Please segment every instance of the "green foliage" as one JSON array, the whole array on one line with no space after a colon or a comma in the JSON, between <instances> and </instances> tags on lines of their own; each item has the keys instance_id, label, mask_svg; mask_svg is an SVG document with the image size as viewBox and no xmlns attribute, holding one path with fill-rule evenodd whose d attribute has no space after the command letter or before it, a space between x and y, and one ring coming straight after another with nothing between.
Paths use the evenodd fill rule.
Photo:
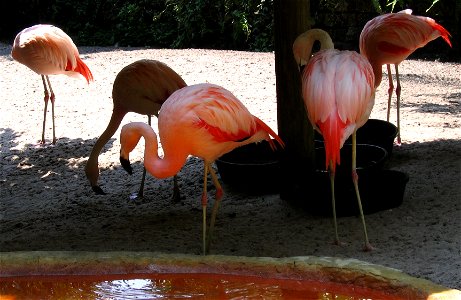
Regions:
<instances>
[{"instance_id":1,"label":"green foliage","mask_svg":"<svg viewBox=\"0 0 461 300\"><path fill-rule=\"evenodd\" d=\"M272 24L272 15L266 16L260 20L261 14L261 10L267 2L272 6L272 1L258 0L260 1L234 0L215 1L213 0L195 0L191 1L181 0L166 0L167 4L167 8L175 18L177 26L177 36L171 46L179 48L188 47L198 47L224 49L248 49L252 44L265 47L273 45L269 42L261 43L260 40L262 38L254 35L258 33L266 33L265 37L271 36ZM271 10L265 10L266 13L271 13Z\"/></svg>"},{"instance_id":2,"label":"green foliage","mask_svg":"<svg viewBox=\"0 0 461 300\"><path fill-rule=\"evenodd\" d=\"M47 23L59 26L69 34L77 44L107 46L111 45L128 46L172 47L181 48L191 47L204 48L258 50L270 51L273 47L273 19L272 10L273 0L119 0L17 0L13 1L1 1L0 6L0 14L4 14L2 19L6 19L8 13L8 19L14 20L0 27L0 39L12 40L15 34L25 27L40 23Z\"/></svg>"},{"instance_id":3,"label":"green foliage","mask_svg":"<svg viewBox=\"0 0 461 300\"><path fill-rule=\"evenodd\" d=\"M401 9L405 9L408 4L408 1L400 0L386 0L386 7L390 7L389 12L394 12L394 10L396 6L400 8ZM378 13L383 13L384 11L381 6L379 1L377 0L371 0L373 4L373 5ZM429 3L429 7L424 11L428 12L436 3L440 1L441 0L431 0L432 2L433 3ZM426 3L431 1L419 1L421 2L425 2Z\"/></svg>"}]
</instances>

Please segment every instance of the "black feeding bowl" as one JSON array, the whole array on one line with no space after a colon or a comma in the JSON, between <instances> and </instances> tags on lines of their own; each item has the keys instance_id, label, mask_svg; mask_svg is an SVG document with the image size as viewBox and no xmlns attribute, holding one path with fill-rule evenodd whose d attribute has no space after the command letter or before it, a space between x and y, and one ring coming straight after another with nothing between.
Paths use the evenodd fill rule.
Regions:
<instances>
[{"instance_id":1,"label":"black feeding bowl","mask_svg":"<svg viewBox=\"0 0 461 300\"><path fill-rule=\"evenodd\" d=\"M392 153L395 137L397 136L397 131L398 131L396 126L389 122L377 119L369 119L362 127L358 129L356 135L358 144L367 144L379 146L385 149L390 157ZM323 137L317 132L315 132L315 141L323 141ZM352 144L352 137L349 137L345 142L345 144Z\"/></svg>"},{"instance_id":2,"label":"black feeding bowl","mask_svg":"<svg viewBox=\"0 0 461 300\"><path fill-rule=\"evenodd\" d=\"M369 214L379 211L396 207L402 204L405 187L408 180L408 175L398 171L388 170L382 169L388 154L384 148L375 145L361 144L357 144L357 173L362 206L365 214ZM343 216L359 215L359 210L355 190L352 179L352 145L346 143L341 150L341 164L336 166L335 185L336 211L338 217ZM307 197L306 201L297 201L298 204L302 204L306 211L317 215L332 216L331 192L329 172L325 168L325 151L324 147L319 147L315 149L316 161L316 171L310 185L316 189L309 189L306 191Z\"/></svg>"},{"instance_id":3,"label":"black feeding bowl","mask_svg":"<svg viewBox=\"0 0 461 300\"><path fill-rule=\"evenodd\" d=\"M382 171L384 164L387 159L388 155L387 151L383 148L379 146L366 144L356 144L356 167L359 177L361 174L366 175ZM352 170L352 144L344 144L340 151L340 164L336 166L336 172L335 176L342 180L344 177L351 178ZM316 174L328 173L326 167L325 150L324 146L315 147L315 158Z\"/></svg>"},{"instance_id":4,"label":"black feeding bowl","mask_svg":"<svg viewBox=\"0 0 461 300\"><path fill-rule=\"evenodd\" d=\"M273 140L277 146L275 151L270 147L269 142L265 141L250 144L237 148L230 152L222 156L215 162L222 181L227 184L231 185L235 189L251 193L278 193L278 182L280 174L279 156L281 150L276 141Z\"/></svg>"}]
</instances>

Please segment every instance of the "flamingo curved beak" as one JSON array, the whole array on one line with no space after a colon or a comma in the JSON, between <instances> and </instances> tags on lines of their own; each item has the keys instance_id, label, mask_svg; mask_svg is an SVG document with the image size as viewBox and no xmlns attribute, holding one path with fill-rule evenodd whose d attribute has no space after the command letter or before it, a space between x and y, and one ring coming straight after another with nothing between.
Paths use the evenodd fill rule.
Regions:
<instances>
[{"instance_id":1,"label":"flamingo curved beak","mask_svg":"<svg viewBox=\"0 0 461 300\"><path fill-rule=\"evenodd\" d=\"M133 171L131 166L130 161L122 156L120 156L120 162L122 166L125 170L126 171L127 171L131 176Z\"/></svg>"}]
</instances>

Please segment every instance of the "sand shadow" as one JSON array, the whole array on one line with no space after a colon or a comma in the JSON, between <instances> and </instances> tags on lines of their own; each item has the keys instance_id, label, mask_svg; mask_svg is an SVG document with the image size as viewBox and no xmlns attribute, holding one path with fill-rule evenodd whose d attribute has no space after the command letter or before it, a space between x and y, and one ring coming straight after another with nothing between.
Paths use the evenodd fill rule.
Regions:
<instances>
[{"instance_id":1,"label":"sand shadow","mask_svg":"<svg viewBox=\"0 0 461 300\"><path fill-rule=\"evenodd\" d=\"M40 184L41 193L35 194L36 190L20 194L21 203L32 203L29 207L25 204L15 205L18 200L13 194L2 198L3 216L0 220L0 248L4 251L38 250L55 251L65 250L98 251L180 251L186 244L192 252L200 253L201 231L201 221L200 198L203 174L202 161L196 158L190 158L180 173L180 187L185 201L174 206L171 202L171 182L151 179L146 201L139 203L128 202L126 189L127 175L118 165L110 170L115 182L110 183L115 189L110 195L96 196L90 190L84 178L75 178L76 173L82 173L84 160L79 161L70 167L69 160L86 157L88 153L83 145L92 144L93 140L63 139L55 148L25 149L22 157L24 164L18 164L16 172L12 172L9 176L16 177L17 185L21 184L21 177L26 184L20 190L31 189L30 184ZM423 143L404 144L394 152L386 168L403 171L410 176L402 206L393 209L412 210L418 207L435 211L442 205L460 206L456 199L459 194L459 153L461 153L461 140L439 140ZM315 198L309 198L309 189L317 188L306 182L307 192L299 201L320 201ZM22 238L24 231L35 234L36 239L32 240ZM232 215L220 215L220 222L232 222ZM142 162L134 162L135 170L139 176L142 169ZM247 229L249 235L256 234L257 228L252 228L250 224ZM45 171L59 173L40 179ZM230 188L225 196L233 199L236 196ZM239 234L230 228L225 237ZM250 196L239 193L242 203ZM247 208L242 206L238 214L242 213ZM35 181L24 177L39 177ZM210 185L210 197L215 193ZM23 168L26 162L29 169ZM443 179L452 177L453 181ZM195 238L184 238L191 235ZM329 195L329 191L325 190L325 194Z\"/></svg>"}]
</instances>

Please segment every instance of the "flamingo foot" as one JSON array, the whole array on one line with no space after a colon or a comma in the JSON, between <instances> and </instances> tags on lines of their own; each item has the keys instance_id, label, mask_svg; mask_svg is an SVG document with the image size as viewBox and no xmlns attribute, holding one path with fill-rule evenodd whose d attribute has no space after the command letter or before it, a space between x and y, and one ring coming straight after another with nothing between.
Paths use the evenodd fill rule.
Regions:
<instances>
[{"instance_id":1,"label":"flamingo foot","mask_svg":"<svg viewBox=\"0 0 461 300\"><path fill-rule=\"evenodd\" d=\"M140 199L144 198L137 193L135 192L133 193L129 196L129 198L131 201L135 201L139 199Z\"/></svg>"},{"instance_id":2,"label":"flamingo foot","mask_svg":"<svg viewBox=\"0 0 461 300\"><path fill-rule=\"evenodd\" d=\"M376 248L372 246L369 242L366 242L362 250L365 252L370 252L376 249Z\"/></svg>"},{"instance_id":3,"label":"flamingo foot","mask_svg":"<svg viewBox=\"0 0 461 300\"><path fill-rule=\"evenodd\" d=\"M343 242L342 243L339 239L335 239L333 242L334 245L342 247L347 245L347 243Z\"/></svg>"},{"instance_id":4,"label":"flamingo foot","mask_svg":"<svg viewBox=\"0 0 461 300\"><path fill-rule=\"evenodd\" d=\"M92 186L92 190L97 194L100 195L106 195L106 194L102 189L100 186L96 185L97 186Z\"/></svg>"}]
</instances>

